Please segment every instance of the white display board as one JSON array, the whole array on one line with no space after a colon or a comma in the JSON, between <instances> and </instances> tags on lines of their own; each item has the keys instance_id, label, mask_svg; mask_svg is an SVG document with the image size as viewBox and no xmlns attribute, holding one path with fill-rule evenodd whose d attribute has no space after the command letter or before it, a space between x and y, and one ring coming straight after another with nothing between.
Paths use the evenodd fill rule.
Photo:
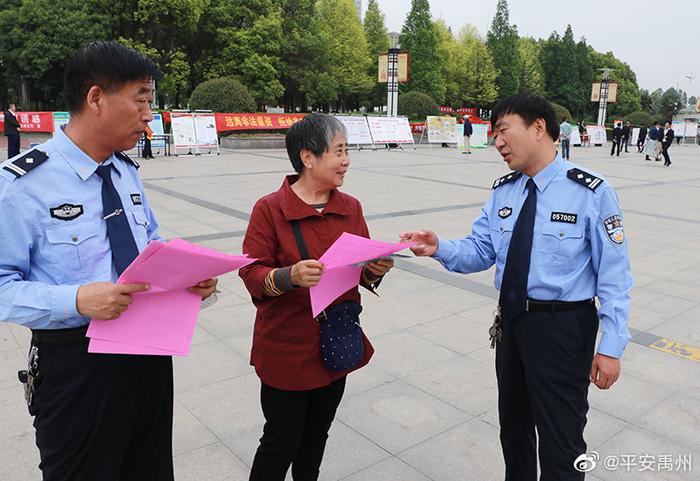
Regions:
<instances>
[{"instance_id":1,"label":"white display board","mask_svg":"<svg viewBox=\"0 0 700 481\"><path fill-rule=\"evenodd\" d=\"M195 130L193 118L193 114L189 113L172 112L171 115L171 126L173 138L173 147L176 149L193 149L197 147Z\"/></svg>"},{"instance_id":2,"label":"white display board","mask_svg":"<svg viewBox=\"0 0 700 481\"><path fill-rule=\"evenodd\" d=\"M149 121L149 126L154 136L155 135L164 135L163 117L161 113L152 113L153 119L150 123ZM165 148L165 140L152 140L151 144L152 148Z\"/></svg>"},{"instance_id":3,"label":"white display board","mask_svg":"<svg viewBox=\"0 0 700 481\"><path fill-rule=\"evenodd\" d=\"M697 120L686 120L685 123L685 136L694 138L697 136L698 132L698 125L699 125Z\"/></svg>"},{"instance_id":4,"label":"white display board","mask_svg":"<svg viewBox=\"0 0 700 481\"><path fill-rule=\"evenodd\" d=\"M685 122L683 121L672 121L671 129L672 128L674 132L674 137L683 137L685 134Z\"/></svg>"},{"instance_id":5,"label":"white display board","mask_svg":"<svg viewBox=\"0 0 700 481\"><path fill-rule=\"evenodd\" d=\"M375 144L394 143L408 143L413 144L414 140L411 132L409 123L407 117L367 117L371 135Z\"/></svg>"},{"instance_id":6,"label":"white display board","mask_svg":"<svg viewBox=\"0 0 700 481\"><path fill-rule=\"evenodd\" d=\"M590 140L590 145L603 145L607 142L607 138L605 128L601 126L586 126L586 130L589 136Z\"/></svg>"},{"instance_id":7,"label":"white display board","mask_svg":"<svg viewBox=\"0 0 700 481\"><path fill-rule=\"evenodd\" d=\"M655 158L661 156L662 146L661 142L654 140L649 139L645 144L642 152L645 156L649 156Z\"/></svg>"},{"instance_id":8,"label":"white display board","mask_svg":"<svg viewBox=\"0 0 700 481\"><path fill-rule=\"evenodd\" d=\"M367 117L363 116L336 116L337 119L341 121L346 128L347 132L347 140L348 144L355 145L374 144L368 123Z\"/></svg>"},{"instance_id":9,"label":"white display board","mask_svg":"<svg viewBox=\"0 0 700 481\"><path fill-rule=\"evenodd\" d=\"M214 149L218 149L218 137L216 127L215 115L212 113L194 113L194 120L196 140L196 144L199 150L206 149L210 150Z\"/></svg>"},{"instance_id":10,"label":"white display board","mask_svg":"<svg viewBox=\"0 0 700 481\"><path fill-rule=\"evenodd\" d=\"M473 133L470 139L470 143L472 148L483 148L487 147L488 139L488 124L472 124Z\"/></svg>"},{"instance_id":11,"label":"white display board","mask_svg":"<svg viewBox=\"0 0 700 481\"><path fill-rule=\"evenodd\" d=\"M578 145L580 146L582 142L580 134L578 128L574 125L571 132L570 139L570 145Z\"/></svg>"},{"instance_id":12,"label":"white display board","mask_svg":"<svg viewBox=\"0 0 700 481\"><path fill-rule=\"evenodd\" d=\"M636 146L638 141L639 137L640 128L633 128L632 130L632 134L631 138L630 143L629 145Z\"/></svg>"}]
</instances>

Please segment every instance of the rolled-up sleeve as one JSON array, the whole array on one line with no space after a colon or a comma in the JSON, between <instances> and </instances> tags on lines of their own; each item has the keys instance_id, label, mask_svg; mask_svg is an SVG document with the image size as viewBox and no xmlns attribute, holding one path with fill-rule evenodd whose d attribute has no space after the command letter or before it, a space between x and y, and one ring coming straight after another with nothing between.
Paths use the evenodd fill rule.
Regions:
<instances>
[{"instance_id":1,"label":"rolled-up sleeve","mask_svg":"<svg viewBox=\"0 0 700 481\"><path fill-rule=\"evenodd\" d=\"M239 275L253 298L260 300L264 299L263 283L266 276L275 266L276 253L278 249L278 242L269 206L264 200L260 200L254 206L246 232L242 247L243 253L257 259L255 262L239 270Z\"/></svg>"}]
</instances>

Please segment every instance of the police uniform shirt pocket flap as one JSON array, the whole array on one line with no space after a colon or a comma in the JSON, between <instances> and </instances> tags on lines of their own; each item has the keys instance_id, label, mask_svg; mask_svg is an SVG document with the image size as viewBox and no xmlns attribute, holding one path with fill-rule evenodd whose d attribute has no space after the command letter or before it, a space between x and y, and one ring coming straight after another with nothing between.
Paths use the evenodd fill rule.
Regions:
<instances>
[{"instance_id":1,"label":"police uniform shirt pocket flap","mask_svg":"<svg viewBox=\"0 0 700 481\"><path fill-rule=\"evenodd\" d=\"M55 226L46 230L46 238L49 243L54 244L64 244L79 245L88 239L98 235L98 229L95 222L83 222L83 223Z\"/></svg>"},{"instance_id":2,"label":"police uniform shirt pocket flap","mask_svg":"<svg viewBox=\"0 0 700 481\"><path fill-rule=\"evenodd\" d=\"M136 223L144 227L146 227L150 224L144 212L140 211L136 210L138 211L132 211L132 214Z\"/></svg>"},{"instance_id":3,"label":"police uniform shirt pocket flap","mask_svg":"<svg viewBox=\"0 0 700 481\"><path fill-rule=\"evenodd\" d=\"M542 229L542 234L555 237L561 240L565 239L582 238L583 236L583 229L581 224L573 224L558 222L545 222Z\"/></svg>"},{"instance_id":4,"label":"police uniform shirt pocket flap","mask_svg":"<svg viewBox=\"0 0 700 481\"><path fill-rule=\"evenodd\" d=\"M500 219L500 222L496 222L491 225L491 229L495 231L502 232L512 232L514 228L515 223L515 219L511 216L510 218Z\"/></svg>"}]
</instances>

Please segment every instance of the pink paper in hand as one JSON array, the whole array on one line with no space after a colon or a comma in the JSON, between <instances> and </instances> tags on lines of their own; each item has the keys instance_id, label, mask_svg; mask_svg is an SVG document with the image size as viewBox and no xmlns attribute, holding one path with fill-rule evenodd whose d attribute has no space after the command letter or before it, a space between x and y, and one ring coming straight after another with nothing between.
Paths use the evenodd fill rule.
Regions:
<instances>
[{"instance_id":1,"label":"pink paper in hand","mask_svg":"<svg viewBox=\"0 0 700 481\"><path fill-rule=\"evenodd\" d=\"M346 292L359 284L362 268L352 266L354 264L375 259L395 253L408 248L411 244L403 243L391 243L374 240L344 232L324 254L319 260L324 264L325 268L319 284L309 289L312 307L312 315L315 317L336 299Z\"/></svg>"}]
</instances>

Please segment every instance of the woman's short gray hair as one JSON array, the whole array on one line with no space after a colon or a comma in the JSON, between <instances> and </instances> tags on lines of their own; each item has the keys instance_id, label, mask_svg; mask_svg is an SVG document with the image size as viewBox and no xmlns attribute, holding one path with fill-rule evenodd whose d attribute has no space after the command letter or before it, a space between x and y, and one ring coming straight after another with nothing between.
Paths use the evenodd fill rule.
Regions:
<instances>
[{"instance_id":1,"label":"woman's short gray hair","mask_svg":"<svg viewBox=\"0 0 700 481\"><path fill-rule=\"evenodd\" d=\"M286 147L289 158L294 169L298 173L302 173L304 166L301 157L301 152L304 148L310 151L317 157L319 157L331 148L331 144L335 135L339 133L347 138L347 131L344 125L336 117L326 114L314 113L306 116L301 120L292 125L289 129L286 136Z\"/></svg>"}]
</instances>

